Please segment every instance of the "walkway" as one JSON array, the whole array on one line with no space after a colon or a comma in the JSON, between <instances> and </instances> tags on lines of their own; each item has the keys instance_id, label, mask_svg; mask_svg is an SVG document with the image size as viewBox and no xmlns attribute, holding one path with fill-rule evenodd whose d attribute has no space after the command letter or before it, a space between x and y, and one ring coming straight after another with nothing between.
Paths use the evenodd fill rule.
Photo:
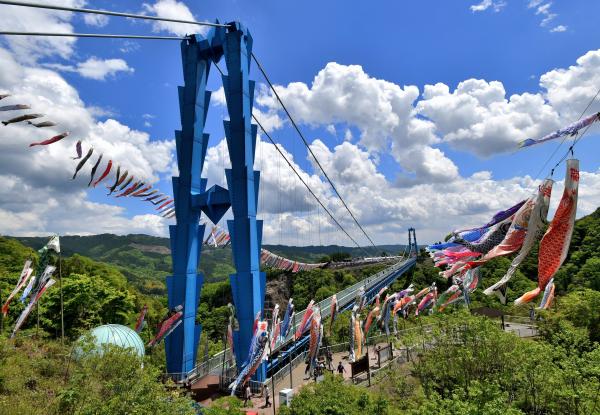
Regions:
<instances>
[{"instance_id":1,"label":"walkway","mask_svg":"<svg viewBox=\"0 0 600 415\"><path fill-rule=\"evenodd\" d=\"M275 382L275 389L269 381L269 389L271 389L271 395L275 391L274 406L276 412L279 405L279 391L293 386L294 396L298 393L301 387L308 383L313 382L313 379L307 379L305 373L305 366L302 362L292 369L291 381L289 376L284 376ZM513 318L505 323L505 331L514 333L523 338L528 338L537 336L537 328L529 322L527 318ZM343 378L350 380L351 371L349 362L347 359L349 353L345 350L333 354L333 364L334 369L341 360L346 371ZM254 411L260 414L274 414L273 407L263 409L264 399L261 395L255 395L252 399L253 408L246 408L247 411ZM375 350L377 345L386 346L388 342L383 342L368 347L370 355L372 370L378 369ZM405 349L401 351L394 349L394 357L404 357Z\"/></svg>"}]
</instances>

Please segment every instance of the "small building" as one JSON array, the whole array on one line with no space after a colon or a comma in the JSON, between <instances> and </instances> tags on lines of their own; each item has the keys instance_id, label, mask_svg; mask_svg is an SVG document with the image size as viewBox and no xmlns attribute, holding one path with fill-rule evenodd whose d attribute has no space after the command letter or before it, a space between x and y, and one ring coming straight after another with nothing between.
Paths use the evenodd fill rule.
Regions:
<instances>
[{"instance_id":1,"label":"small building","mask_svg":"<svg viewBox=\"0 0 600 415\"><path fill-rule=\"evenodd\" d=\"M88 335L80 337L80 340L84 340L86 336L90 338L96 346L95 351L101 353L103 349L104 345L113 345L128 349L129 349L139 357L143 358L145 354L145 349L144 342L136 332L130 328L119 324L108 324L106 325L98 326L90 331ZM80 355L82 351L78 349L75 354Z\"/></svg>"}]
</instances>

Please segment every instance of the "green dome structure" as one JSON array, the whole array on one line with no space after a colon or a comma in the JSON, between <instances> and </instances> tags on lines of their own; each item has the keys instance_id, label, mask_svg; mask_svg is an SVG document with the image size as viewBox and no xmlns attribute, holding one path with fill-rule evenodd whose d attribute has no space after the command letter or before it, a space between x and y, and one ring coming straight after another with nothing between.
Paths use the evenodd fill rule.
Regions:
<instances>
[{"instance_id":1,"label":"green dome structure","mask_svg":"<svg viewBox=\"0 0 600 415\"><path fill-rule=\"evenodd\" d=\"M144 342L136 332L130 328L119 324L106 324L92 329L89 334L93 339L96 346L96 351L102 352L102 345L110 344L125 348L131 349L135 354L141 358L145 355L145 349Z\"/></svg>"}]
</instances>

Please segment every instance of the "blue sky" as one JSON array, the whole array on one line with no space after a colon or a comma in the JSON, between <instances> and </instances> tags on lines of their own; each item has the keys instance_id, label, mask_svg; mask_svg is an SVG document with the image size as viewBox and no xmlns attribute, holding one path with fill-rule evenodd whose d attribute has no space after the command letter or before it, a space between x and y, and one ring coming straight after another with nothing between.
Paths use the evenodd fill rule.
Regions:
<instances>
[{"instance_id":1,"label":"blue sky","mask_svg":"<svg viewBox=\"0 0 600 415\"><path fill-rule=\"evenodd\" d=\"M548 144L515 153L507 140L520 141L500 131L492 137L455 139L458 128L477 131L473 125L459 125L462 120L446 120L443 109L431 107L424 96L425 85L446 84L451 95L462 81L485 80L474 88L504 89L503 100L512 101L511 95L535 94L552 114L530 124L527 131L548 132L575 118L587 103L586 98L600 83L586 75L597 61L589 57L575 87L587 91L569 98L567 76L558 71L552 80L553 90L540 86L540 77L558 68L577 66L577 59L600 48L600 33L593 17L600 14L599 1L539 1L535 0L371 2L323 1L284 2L278 1L188 1L163 0L146 2L87 0L85 7L140 13L190 15L199 20L241 21L249 27L254 38L254 50L275 83L280 86L309 141L321 140L326 164L331 167L355 165L374 177L364 180L363 186L379 187L382 194L398 193L398 197L371 208L391 210L379 223L363 200L353 200L353 195L365 190L346 174L336 174L349 201L381 244L405 239L404 230L412 224L423 227L425 240L432 240L443 231L481 221L505 204L509 204L536 187L525 178L535 176L556 144ZM182 83L179 44L175 41L80 40L68 46L70 53L53 52L52 46L44 56L32 58L6 39L2 45L21 67L49 68L74 89L96 123L112 119L133 130L147 133L148 143L171 141L179 120L175 88ZM368 101L371 86L380 94L401 94L412 89L417 93L404 110L392 109L389 116L381 115L382 123L399 118L399 122L425 120L428 130L426 142L418 142L420 136L396 126L388 130L349 110ZM88 202L120 208L112 212L124 220L107 227L92 227L90 231L165 233L163 221L148 228L127 221L152 213L151 208L135 200L109 199L99 189L88 191L74 185L68 190ZM60 20L75 32L162 34L184 30L154 27L147 23L112 17L106 21L87 22L79 15ZM318 103L327 102L326 91L311 94L313 81L319 73L340 77L352 90L353 101L330 113ZM596 126L575 150L584 171L590 172L590 180L600 180L600 143ZM272 133L305 172L319 182L304 148L290 126L273 127ZM85 232L62 218L39 227L0 225L1 233ZM209 114L208 128L215 147L223 137L221 120L227 114L216 98ZM464 206L446 219L427 211L444 211L443 203L454 203L462 197L462 187L486 193L478 203L476 193L465 196ZM124 61L111 63L113 70L94 75L84 72L79 65L92 59ZM162 164L148 173L158 179L155 185L168 193L171 169ZM283 114L270 101L266 92L259 110L284 120ZM590 190L583 213L600 204L600 196ZM415 200L420 192L439 193L440 198L423 203ZM284 221L306 218L307 214L290 209ZM471 175L489 171L487 181L468 182ZM220 84L214 73L209 86L216 91ZM267 209L265 221L282 219ZM306 90L290 88L289 83L304 83ZM81 0L64 0L66 4L82 5ZM28 28L26 20L34 17L21 15L23 27ZM405 145L414 157L400 154ZM481 111L494 108L494 104L482 104ZM256 70L252 71L255 80L264 82ZM539 111L533 106L519 113ZM513 109L502 109L510 119ZM322 196L331 195L323 184ZM384 96L381 113L389 103ZM267 194L268 198L287 197L283 195ZM364 97L356 89L365 86ZM16 207L4 207L17 215ZM506 200L487 200L495 195ZM418 114L407 113L419 107ZM444 201L445 188L450 192ZM0 84L6 90L11 84Z\"/></svg>"}]
</instances>

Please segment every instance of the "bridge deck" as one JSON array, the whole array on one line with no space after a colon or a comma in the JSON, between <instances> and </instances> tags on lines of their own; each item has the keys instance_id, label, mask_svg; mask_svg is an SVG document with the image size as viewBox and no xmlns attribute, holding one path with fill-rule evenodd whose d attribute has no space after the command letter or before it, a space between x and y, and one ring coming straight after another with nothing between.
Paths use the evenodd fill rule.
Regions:
<instances>
[{"instance_id":1,"label":"bridge deck","mask_svg":"<svg viewBox=\"0 0 600 415\"><path fill-rule=\"evenodd\" d=\"M336 296L340 311L351 309L354 304L355 299L360 289L364 287L366 299L370 302L381 288L390 284L413 267L416 263L416 257L410 257L399 262L337 293ZM289 352L293 356L298 356L308 343L308 334L294 342L293 336L307 310L303 310L297 313L289 333L284 339L277 343L272 353L275 357L269 361L267 365L268 377L289 362ZM188 380L192 383L207 375L220 373L225 368L231 369L235 364L228 349L218 353L210 359L197 365L193 370L185 374L168 374L176 381ZM321 310L322 319L330 316L331 296L316 304Z\"/></svg>"}]
</instances>

